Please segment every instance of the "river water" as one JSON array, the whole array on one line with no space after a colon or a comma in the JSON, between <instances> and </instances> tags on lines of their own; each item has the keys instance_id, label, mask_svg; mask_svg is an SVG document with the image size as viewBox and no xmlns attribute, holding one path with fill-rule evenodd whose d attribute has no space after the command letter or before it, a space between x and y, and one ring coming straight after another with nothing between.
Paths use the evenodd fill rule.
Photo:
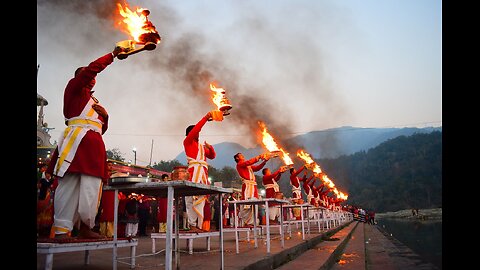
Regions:
<instances>
[{"instance_id":1,"label":"river water","mask_svg":"<svg viewBox=\"0 0 480 270\"><path fill-rule=\"evenodd\" d=\"M416 253L426 261L432 263L440 269L442 269L442 220L416 221L400 219L383 218L377 220L379 226L389 233L399 241Z\"/></svg>"}]
</instances>

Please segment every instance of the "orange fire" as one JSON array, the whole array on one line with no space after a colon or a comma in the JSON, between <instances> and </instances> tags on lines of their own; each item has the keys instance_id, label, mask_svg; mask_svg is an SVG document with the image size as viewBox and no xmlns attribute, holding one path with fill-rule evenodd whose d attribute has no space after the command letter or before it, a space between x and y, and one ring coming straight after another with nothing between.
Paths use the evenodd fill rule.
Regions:
<instances>
[{"instance_id":1,"label":"orange fire","mask_svg":"<svg viewBox=\"0 0 480 270\"><path fill-rule=\"evenodd\" d=\"M228 99L226 98L225 91L223 88L218 88L212 83L210 83L210 88L213 92L212 100L215 105L216 105L218 110L223 111L224 115L228 115L229 113L228 112L232 107L230 104Z\"/></svg>"},{"instance_id":2,"label":"orange fire","mask_svg":"<svg viewBox=\"0 0 480 270\"><path fill-rule=\"evenodd\" d=\"M269 152L277 152L281 150L278 147L276 142L275 142L273 137L269 134L265 125L263 122L259 121L259 124L262 129L262 142Z\"/></svg>"},{"instance_id":3,"label":"orange fire","mask_svg":"<svg viewBox=\"0 0 480 270\"><path fill-rule=\"evenodd\" d=\"M297 156L304 160L307 164L313 164L314 162L314 161L308 153L307 154L304 150L300 150L297 152Z\"/></svg>"},{"instance_id":4,"label":"orange fire","mask_svg":"<svg viewBox=\"0 0 480 270\"><path fill-rule=\"evenodd\" d=\"M225 96L225 90L222 88L218 88L214 86L211 82L210 87L210 89L214 92L213 95L212 100L213 102L217 107L219 110L222 104L221 103L222 98Z\"/></svg>"},{"instance_id":5,"label":"orange fire","mask_svg":"<svg viewBox=\"0 0 480 270\"><path fill-rule=\"evenodd\" d=\"M297 150L297 156L304 160L306 163L307 164L306 167L312 170L315 174L319 174L323 172L322 171L320 167L315 162L308 153L303 150L299 150L298 152Z\"/></svg>"},{"instance_id":6,"label":"orange fire","mask_svg":"<svg viewBox=\"0 0 480 270\"><path fill-rule=\"evenodd\" d=\"M348 195L344 194L344 193L339 191L335 188L334 187L333 191L335 194L337 198L337 199L346 200L348 199Z\"/></svg>"},{"instance_id":7,"label":"orange fire","mask_svg":"<svg viewBox=\"0 0 480 270\"><path fill-rule=\"evenodd\" d=\"M133 38L135 42L142 44L147 42L160 43L160 37L157 32L155 26L149 21L147 17L150 13L148 9L140 8L136 8L135 12L131 10L128 6L122 7L121 3L117 3L119 13L123 18L122 23L123 21L124 25L121 29L128 34ZM120 26L121 22L118 23Z\"/></svg>"},{"instance_id":8,"label":"orange fire","mask_svg":"<svg viewBox=\"0 0 480 270\"><path fill-rule=\"evenodd\" d=\"M284 164L288 166L293 164L293 160L289 157L289 153L285 152L282 148L279 148L273 137L268 133L266 126L263 122L259 121L259 125L261 126L262 130L262 142L269 152L274 153L281 153L281 157L284 163Z\"/></svg>"},{"instance_id":9,"label":"orange fire","mask_svg":"<svg viewBox=\"0 0 480 270\"><path fill-rule=\"evenodd\" d=\"M292 165L293 163L292 159L289 157L289 153L286 152L282 149L279 150L282 152L282 159L284 162L284 164L288 166L288 165Z\"/></svg>"},{"instance_id":10,"label":"orange fire","mask_svg":"<svg viewBox=\"0 0 480 270\"><path fill-rule=\"evenodd\" d=\"M318 164L311 158L310 154L309 154L303 150L299 150L296 155L306 162L306 168L307 168L313 171L316 176L320 178L324 183L326 185L333 190L333 191L338 199L339 198L346 200L349 196L337 190L332 180L324 173L322 171Z\"/></svg>"},{"instance_id":11,"label":"orange fire","mask_svg":"<svg viewBox=\"0 0 480 270\"><path fill-rule=\"evenodd\" d=\"M335 186L335 184L330 180L326 174L323 174L321 177L322 181L330 187L328 188L334 188Z\"/></svg>"}]
</instances>

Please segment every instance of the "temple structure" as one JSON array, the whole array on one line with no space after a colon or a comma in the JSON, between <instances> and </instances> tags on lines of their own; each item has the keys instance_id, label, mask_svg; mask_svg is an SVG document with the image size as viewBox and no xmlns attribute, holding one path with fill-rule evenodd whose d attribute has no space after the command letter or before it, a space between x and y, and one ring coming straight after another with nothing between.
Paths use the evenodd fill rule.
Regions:
<instances>
[{"instance_id":1,"label":"temple structure","mask_svg":"<svg viewBox=\"0 0 480 270\"><path fill-rule=\"evenodd\" d=\"M49 130L54 129L48 127L48 124L44 120L44 114L43 110L44 106L48 105L48 101L43 97L37 93L37 107L39 107L38 117L37 122L37 164L39 165L48 161L56 145L55 145L50 142L50 137Z\"/></svg>"}]
</instances>

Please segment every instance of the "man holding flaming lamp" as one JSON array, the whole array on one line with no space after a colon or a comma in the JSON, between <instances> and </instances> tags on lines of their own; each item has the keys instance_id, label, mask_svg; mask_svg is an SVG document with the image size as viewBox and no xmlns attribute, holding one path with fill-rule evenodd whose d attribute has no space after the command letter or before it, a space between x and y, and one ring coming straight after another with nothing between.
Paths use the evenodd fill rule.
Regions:
<instances>
[{"instance_id":1,"label":"man holding flaming lamp","mask_svg":"<svg viewBox=\"0 0 480 270\"><path fill-rule=\"evenodd\" d=\"M312 192L314 199L313 197L315 207L318 207L320 202L319 191L320 188L323 188L323 184L322 184L318 187L315 186L315 182L317 181L314 181L310 182L310 185ZM316 175L315 177L317 177Z\"/></svg>"},{"instance_id":2,"label":"man holding flaming lamp","mask_svg":"<svg viewBox=\"0 0 480 270\"><path fill-rule=\"evenodd\" d=\"M269 168L265 168L262 170L263 176L263 184L266 190L266 195L265 193L266 198L276 198L276 194L280 192L279 186L277 181L280 180L281 174L287 170L287 166L282 166L272 174ZM268 206L269 208L269 214L270 224L279 224L277 218L280 214L280 208L276 207L276 203L269 202Z\"/></svg>"},{"instance_id":3,"label":"man holding flaming lamp","mask_svg":"<svg viewBox=\"0 0 480 270\"><path fill-rule=\"evenodd\" d=\"M257 185L255 177L254 172L261 170L266 164L270 157L270 154L262 154L248 160L247 161L242 153L238 153L234 155L234 159L237 164L236 169L238 174L242 180L242 200L252 199L259 198L258 193ZM243 205L239 213L239 217L242 221L242 223L249 225L253 225L255 220L257 219L253 217L254 213L253 208L249 205ZM260 164L255 165L259 160L263 160Z\"/></svg>"},{"instance_id":4,"label":"man holding flaming lamp","mask_svg":"<svg viewBox=\"0 0 480 270\"><path fill-rule=\"evenodd\" d=\"M91 62L88 66L80 67L76 70L74 76L68 83L64 92L64 106L63 111L67 127L61 135L59 142L52 155L47 172L58 177L58 185L56 189L54 201L54 222L51 229L50 238L63 238L70 237L74 226L79 225L79 237L86 238L101 238L101 235L90 230L95 226L95 219L98 209L103 184L108 180L109 175L105 145L102 136L108 128L108 114L93 95L93 88L96 82L96 76L112 63L115 57L123 50L117 46L113 51Z\"/></svg>"},{"instance_id":5,"label":"man holding flaming lamp","mask_svg":"<svg viewBox=\"0 0 480 270\"><path fill-rule=\"evenodd\" d=\"M313 173L310 177L303 181L303 188L305 193L307 197L307 203L311 204L313 207L315 204L315 200L311 186L310 182L312 181L314 182L315 180L314 175ZM306 175L306 172L305 173Z\"/></svg>"},{"instance_id":6,"label":"man holding flaming lamp","mask_svg":"<svg viewBox=\"0 0 480 270\"><path fill-rule=\"evenodd\" d=\"M211 185L208 179L208 166L207 159L213 159L217 156L213 147L205 141L204 144L199 143L199 134L202 128L209 119L212 119L216 121L223 121L223 113L218 110L209 111L209 112L201 118L197 124L188 126L186 129L186 136L183 142L184 148L188 163L189 181L190 181L207 185ZM208 198L207 194L198 196L185 196L186 210L187 211L189 227L192 232L203 232L202 227L204 219L204 208L205 202Z\"/></svg>"},{"instance_id":7,"label":"man holding flaming lamp","mask_svg":"<svg viewBox=\"0 0 480 270\"><path fill-rule=\"evenodd\" d=\"M319 205L326 207L328 207L328 198L327 194L331 192L334 189L323 183L317 189L318 191Z\"/></svg>"},{"instance_id":8,"label":"man holding flaming lamp","mask_svg":"<svg viewBox=\"0 0 480 270\"><path fill-rule=\"evenodd\" d=\"M300 200L298 199L302 199L301 191L300 180L297 175L305 169L305 165L300 166L297 170L293 167L292 166L289 170L290 174L290 183L292 187L292 200L296 201L297 202Z\"/></svg>"}]
</instances>

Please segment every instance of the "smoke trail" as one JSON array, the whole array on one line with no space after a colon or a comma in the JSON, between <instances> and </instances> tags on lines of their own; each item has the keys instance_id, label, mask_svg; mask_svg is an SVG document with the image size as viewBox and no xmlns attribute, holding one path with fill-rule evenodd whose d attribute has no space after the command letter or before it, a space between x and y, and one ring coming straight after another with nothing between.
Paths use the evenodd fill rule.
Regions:
<instances>
[{"instance_id":1,"label":"smoke trail","mask_svg":"<svg viewBox=\"0 0 480 270\"><path fill-rule=\"evenodd\" d=\"M268 89L269 81L257 82L254 78L247 80L241 75L242 71L223 61L222 57L212 50L216 46L209 46L212 42L201 32L193 32L184 26L183 21L189 19L180 17L174 8L156 2L154 7L144 7L151 9L150 20L156 25L163 42L158 47L156 57L150 57L146 60L149 68L140 72L166 78L178 95L172 95L168 93L169 105L179 110L189 110L212 107L209 84L214 81L218 82L218 86L226 89L226 94L233 107L228 119L236 125L239 131L245 130L252 142L260 142L258 135L260 131L257 121L263 121L280 145L294 156L294 152L301 146L292 141L286 141L292 136L296 121L318 121L318 115L302 115L302 119L298 119L298 114L286 111L274 90ZM280 28L271 22L263 20L261 15L248 9L246 13L239 16L231 27L235 29L236 34L248 37L259 46L265 46L271 58L282 64L276 72L294 73L292 77L299 90L295 94L305 98L306 105L319 104L316 114L323 116L321 121L328 121L345 113L341 103L336 100L333 89L324 81L322 64L315 60L320 58L312 41L312 37L307 34L302 38L302 42L282 38L273 34ZM118 34L113 25L117 1L112 0L76 1L48 0L37 0L37 6L46 9L51 9L51 14L66 13L68 18L64 31L74 32L85 37L85 43L101 39L105 33L113 35ZM53 24L58 22L45 18L39 24ZM68 46L76 46L67 40L59 38L58 42L64 42ZM293 97L287 96L283 103L295 101ZM184 124L180 122L178 129L183 130ZM64 33L54 33L61 38ZM48 25L41 25L38 27L48 27ZM96 32L90 29L101 29ZM336 145L330 141L328 145ZM327 115L331 111L334 115ZM133 60L129 63L138 63Z\"/></svg>"}]
</instances>

